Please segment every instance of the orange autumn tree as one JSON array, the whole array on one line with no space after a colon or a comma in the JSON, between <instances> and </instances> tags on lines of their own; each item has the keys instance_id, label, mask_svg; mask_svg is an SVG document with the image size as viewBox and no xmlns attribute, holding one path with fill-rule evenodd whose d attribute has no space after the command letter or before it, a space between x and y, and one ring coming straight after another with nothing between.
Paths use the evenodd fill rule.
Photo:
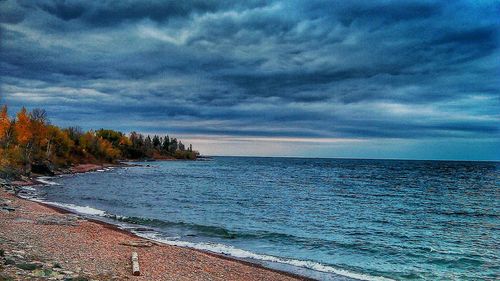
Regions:
<instances>
[{"instance_id":1,"label":"orange autumn tree","mask_svg":"<svg viewBox=\"0 0 500 281\"><path fill-rule=\"evenodd\" d=\"M33 134L31 130L31 121L26 109L23 107L17 115L17 119L15 123L15 130L17 141L21 151L21 159L18 160L23 167L25 173L29 173L31 169L31 164L32 140Z\"/></svg>"},{"instance_id":2,"label":"orange autumn tree","mask_svg":"<svg viewBox=\"0 0 500 281\"><path fill-rule=\"evenodd\" d=\"M15 129L17 137L17 142L22 146L29 146L32 139L33 134L31 130L31 121L26 109L26 108L23 107L19 113L17 115L17 119L15 125Z\"/></svg>"}]
</instances>

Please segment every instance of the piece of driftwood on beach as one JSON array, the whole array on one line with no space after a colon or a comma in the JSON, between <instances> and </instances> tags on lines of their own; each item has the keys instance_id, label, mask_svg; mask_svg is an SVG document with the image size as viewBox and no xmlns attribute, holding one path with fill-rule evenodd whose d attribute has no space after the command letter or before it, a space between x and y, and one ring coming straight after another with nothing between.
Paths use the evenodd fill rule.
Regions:
<instances>
[{"instance_id":1,"label":"piece of driftwood on beach","mask_svg":"<svg viewBox=\"0 0 500 281\"><path fill-rule=\"evenodd\" d=\"M139 264L138 256L137 252L133 252L132 255L131 260L132 258L132 272L134 276L138 276L140 275L140 271Z\"/></svg>"},{"instance_id":2,"label":"piece of driftwood on beach","mask_svg":"<svg viewBox=\"0 0 500 281\"><path fill-rule=\"evenodd\" d=\"M133 240L129 241L121 242L120 245L122 245L134 247L151 247L156 244L151 241L145 240Z\"/></svg>"}]
</instances>

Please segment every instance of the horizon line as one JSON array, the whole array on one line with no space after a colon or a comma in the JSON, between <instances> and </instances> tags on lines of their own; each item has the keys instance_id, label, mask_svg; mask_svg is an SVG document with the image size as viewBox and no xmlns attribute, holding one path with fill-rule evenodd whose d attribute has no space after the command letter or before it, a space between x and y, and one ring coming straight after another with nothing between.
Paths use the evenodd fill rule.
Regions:
<instances>
[{"instance_id":1,"label":"horizon line","mask_svg":"<svg viewBox=\"0 0 500 281\"><path fill-rule=\"evenodd\" d=\"M228 157L251 158L289 158L312 159L331 159L336 160L334 159L341 160L381 160L404 161L432 161L455 162L500 162L500 159L496 160L480 160L468 159L470 160L462 159L422 159L400 158L374 158L352 157L318 157L296 156L264 156L254 155L256 156L250 155L207 155L201 154L199 158L222 157Z\"/></svg>"}]
</instances>

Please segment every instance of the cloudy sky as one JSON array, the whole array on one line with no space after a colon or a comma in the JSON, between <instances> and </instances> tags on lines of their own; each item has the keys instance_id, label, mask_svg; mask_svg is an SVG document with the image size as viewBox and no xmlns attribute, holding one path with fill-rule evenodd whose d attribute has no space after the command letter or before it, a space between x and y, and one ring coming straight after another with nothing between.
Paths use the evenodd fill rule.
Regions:
<instances>
[{"instance_id":1,"label":"cloudy sky","mask_svg":"<svg viewBox=\"0 0 500 281\"><path fill-rule=\"evenodd\" d=\"M500 1L293 1L24 1L0 0L0 104L7 104L13 112L22 106L46 108L54 124L63 126L78 125L86 129L106 127L121 130L175 135L191 143L203 153L211 155L270 155L316 157L408 158L417 159L500 159L499 121L500 117Z\"/></svg>"}]
</instances>

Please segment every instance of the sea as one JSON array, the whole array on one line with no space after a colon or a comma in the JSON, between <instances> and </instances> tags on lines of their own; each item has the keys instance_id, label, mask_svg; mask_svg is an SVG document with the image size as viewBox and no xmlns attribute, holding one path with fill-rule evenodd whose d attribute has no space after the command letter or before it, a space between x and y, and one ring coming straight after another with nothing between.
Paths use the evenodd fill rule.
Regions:
<instances>
[{"instance_id":1,"label":"sea","mask_svg":"<svg viewBox=\"0 0 500 281\"><path fill-rule=\"evenodd\" d=\"M109 222L142 236L168 244L199 249L221 254L321 280L500 280L500 162L420 161L396 160L334 159L235 157L212 157L196 161L143 162L140 166L106 169L88 173L41 178L45 184L26 188L22 196L72 210L86 216Z\"/></svg>"}]
</instances>

